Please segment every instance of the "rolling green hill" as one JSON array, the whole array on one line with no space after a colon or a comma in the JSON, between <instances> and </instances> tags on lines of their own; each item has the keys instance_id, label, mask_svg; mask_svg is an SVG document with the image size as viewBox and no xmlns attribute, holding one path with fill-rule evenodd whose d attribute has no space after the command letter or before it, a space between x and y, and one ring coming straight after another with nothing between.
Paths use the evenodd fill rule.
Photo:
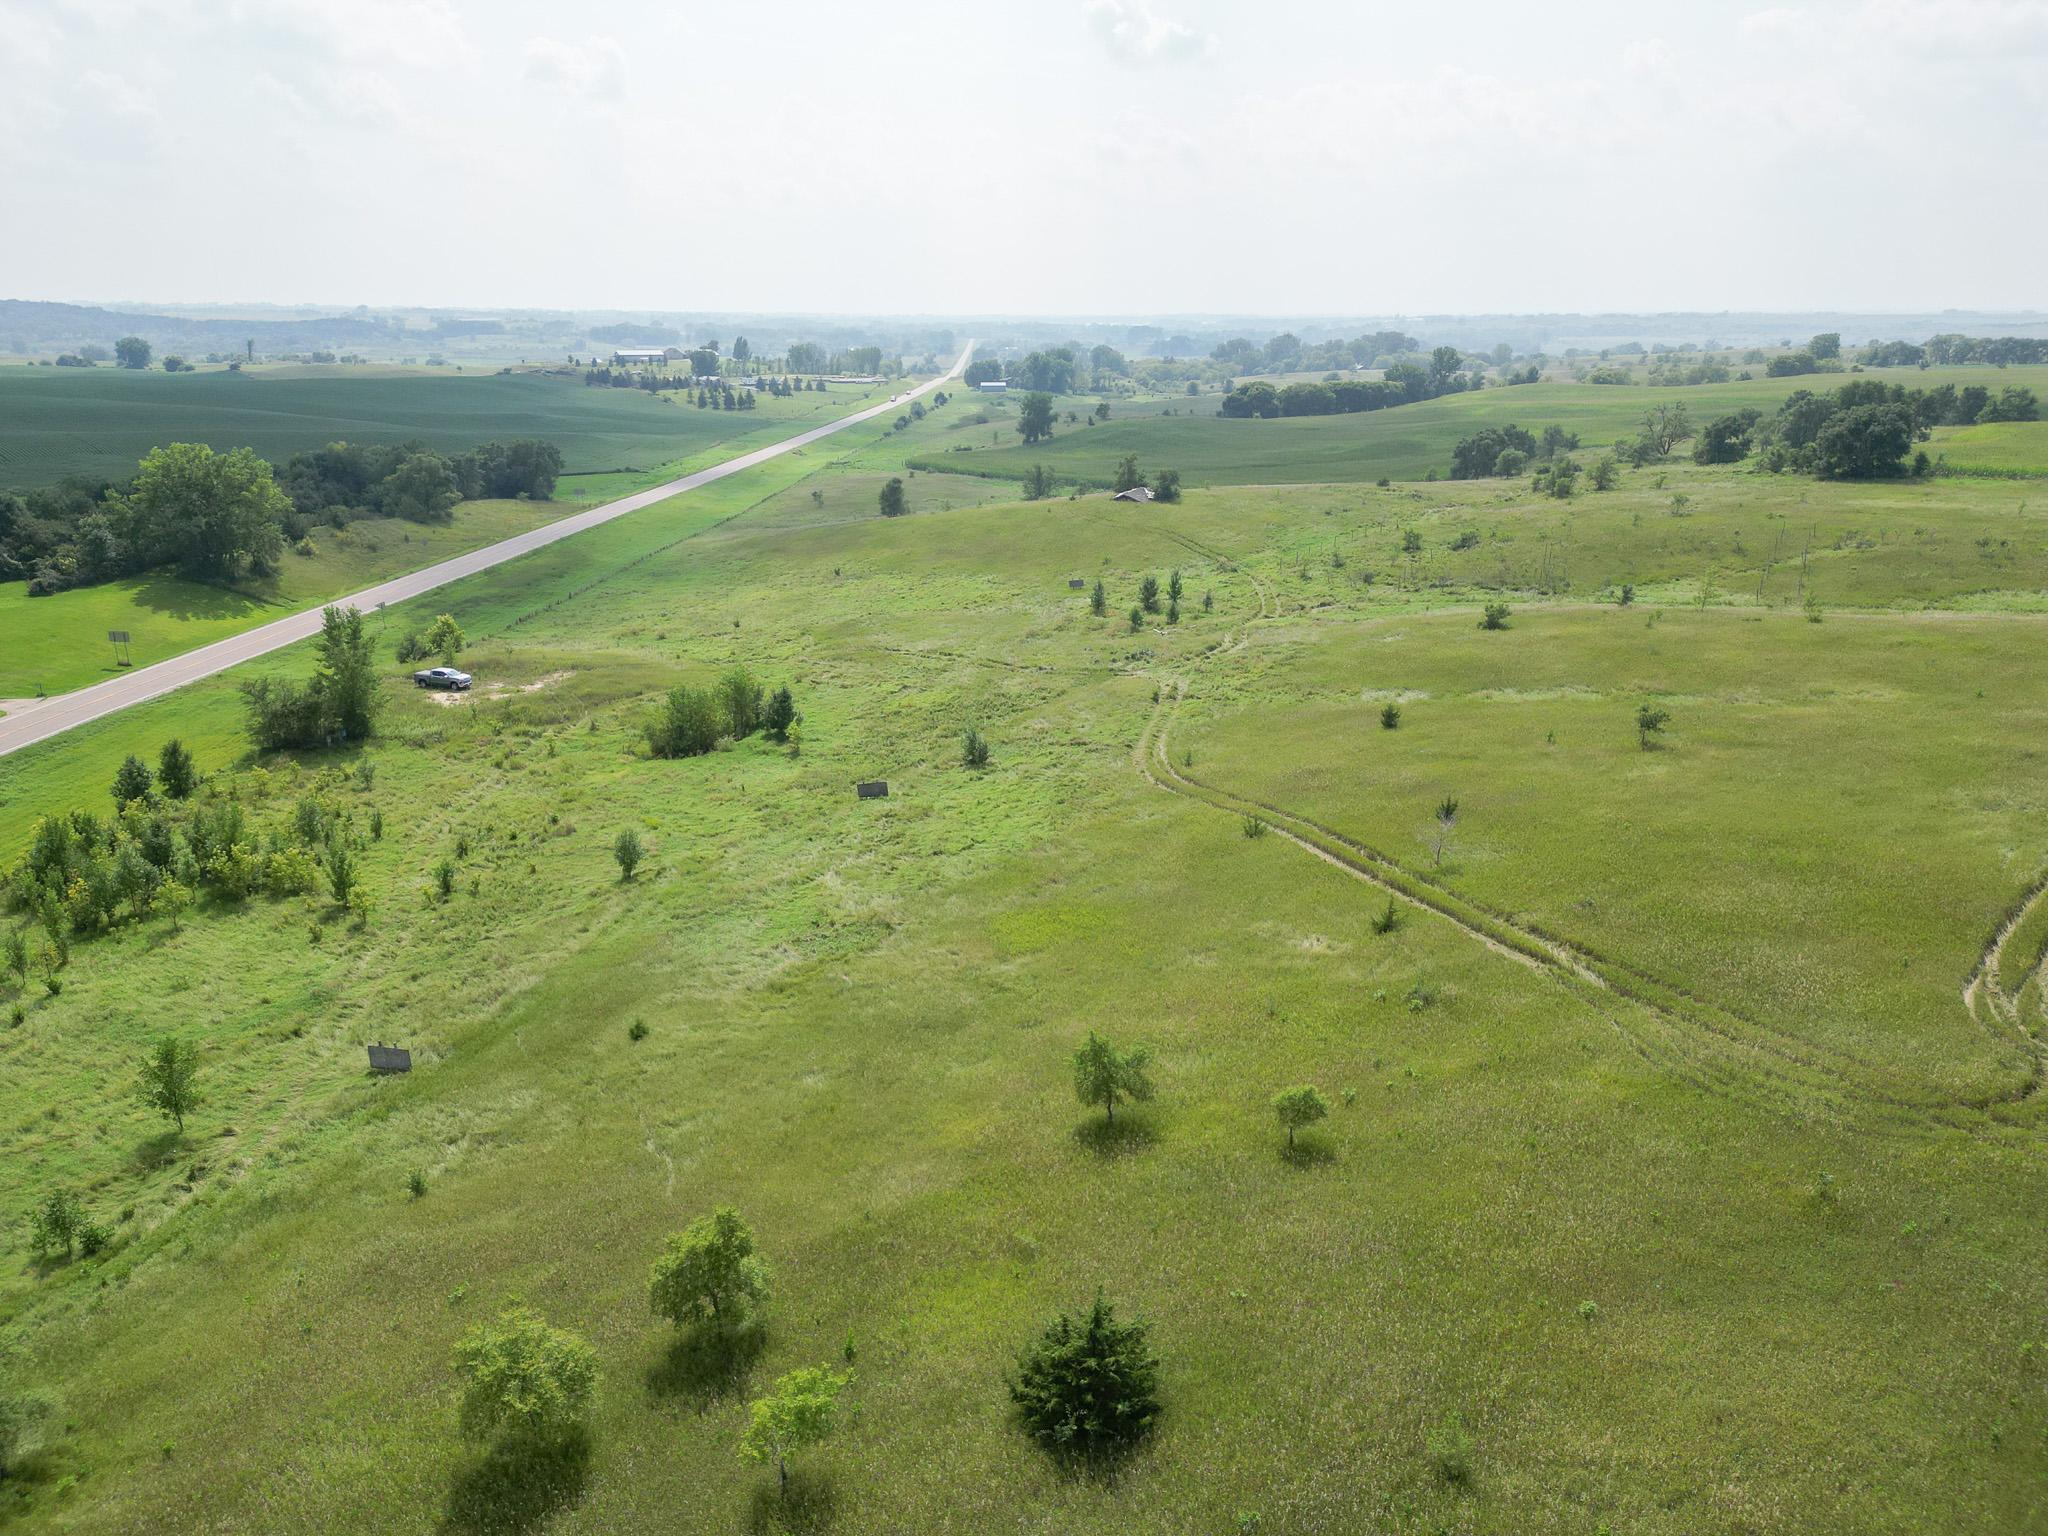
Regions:
<instances>
[{"instance_id":1,"label":"rolling green hill","mask_svg":"<svg viewBox=\"0 0 2048 1536\"><path fill-rule=\"evenodd\" d=\"M1578 433L1587 446L1603 445L1635 430L1645 411L1658 404L1684 404L1696 424L1748 406L1768 411L1796 389L1826 390L1846 381L1851 375L1818 375L1682 388L1549 383L1475 392L1364 414L1267 420L1227 419L1211 414L1120 420L1094 426L1060 424L1049 443L1025 449L1006 427L1000 445L990 445L990 428L959 428L957 443L942 442L912 459L920 468L1021 479L1041 463L1062 482L1106 488L1122 455L1137 453L1142 469L1177 468L1190 486L1421 479L1430 474L1447 475L1454 443L1481 427L1512 422L1532 430L1553 424ZM2028 385L2048 400L2048 368L1877 369L1857 376L1921 389L1936 384ZM1085 412L1092 401L1061 401Z\"/></svg>"}]
</instances>

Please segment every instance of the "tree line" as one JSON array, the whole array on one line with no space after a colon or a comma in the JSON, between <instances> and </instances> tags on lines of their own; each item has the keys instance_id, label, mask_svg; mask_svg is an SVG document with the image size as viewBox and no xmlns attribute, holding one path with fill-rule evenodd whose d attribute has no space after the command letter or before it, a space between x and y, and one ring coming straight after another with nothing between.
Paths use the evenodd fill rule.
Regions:
<instances>
[{"instance_id":1,"label":"tree line","mask_svg":"<svg viewBox=\"0 0 2048 1536\"><path fill-rule=\"evenodd\" d=\"M1865 366L1950 366L1974 364L2000 366L2048 364L2048 339L2020 337L1972 337L1947 332L1930 338L1924 345L1898 341L1871 344L1859 356Z\"/></svg>"},{"instance_id":2,"label":"tree line","mask_svg":"<svg viewBox=\"0 0 2048 1536\"><path fill-rule=\"evenodd\" d=\"M73 477L26 493L0 493L0 579L25 580L33 597L169 566L190 579L218 584L274 573L285 548L317 524L340 526L361 517L384 516L427 522L446 520L457 502L471 498L551 497L563 465L558 448L539 440L487 443L451 458L413 443L377 446L337 443L292 457L280 480L270 464L245 447L223 453L203 444L174 443L151 450L125 484Z\"/></svg>"},{"instance_id":3,"label":"tree line","mask_svg":"<svg viewBox=\"0 0 2048 1536\"><path fill-rule=\"evenodd\" d=\"M1219 415L1236 418L1262 418L1340 414L1377 410L1480 388L1484 380L1477 372L1464 372L1464 356L1455 347L1436 347L1425 364L1401 362L1388 366L1382 380L1340 380L1333 382L1300 382L1278 387L1260 379L1233 389L1222 402Z\"/></svg>"}]
</instances>

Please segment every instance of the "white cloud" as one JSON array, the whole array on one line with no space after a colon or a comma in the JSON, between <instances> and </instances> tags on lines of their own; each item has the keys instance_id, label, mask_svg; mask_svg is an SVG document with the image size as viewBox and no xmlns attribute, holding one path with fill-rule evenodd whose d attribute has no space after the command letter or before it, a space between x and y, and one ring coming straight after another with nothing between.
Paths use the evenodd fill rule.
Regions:
<instances>
[{"instance_id":1,"label":"white cloud","mask_svg":"<svg viewBox=\"0 0 2048 1536\"><path fill-rule=\"evenodd\" d=\"M546 87L568 93L596 97L615 97L623 91L626 78L626 51L614 37L591 37L579 46L547 37L534 37L524 45L525 78Z\"/></svg>"},{"instance_id":2,"label":"white cloud","mask_svg":"<svg viewBox=\"0 0 2048 1536\"><path fill-rule=\"evenodd\" d=\"M1155 10L1148 0L1088 0L1087 13L1089 23L1112 57L1131 64L1187 60L1205 55L1215 43L1212 36Z\"/></svg>"}]
</instances>

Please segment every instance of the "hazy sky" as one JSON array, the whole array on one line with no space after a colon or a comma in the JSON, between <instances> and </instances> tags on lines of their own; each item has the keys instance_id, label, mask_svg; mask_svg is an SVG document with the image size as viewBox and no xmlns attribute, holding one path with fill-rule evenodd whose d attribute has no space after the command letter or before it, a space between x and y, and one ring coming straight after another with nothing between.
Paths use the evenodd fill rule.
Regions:
<instances>
[{"instance_id":1,"label":"hazy sky","mask_svg":"<svg viewBox=\"0 0 2048 1536\"><path fill-rule=\"evenodd\" d=\"M1811 4L1582 0L1380 4L1352 0L584 0L0 0L0 297L942 313L1372 313L1562 309L2036 307L2048 298L2048 0L1856 0Z\"/></svg>"}]
</instances>

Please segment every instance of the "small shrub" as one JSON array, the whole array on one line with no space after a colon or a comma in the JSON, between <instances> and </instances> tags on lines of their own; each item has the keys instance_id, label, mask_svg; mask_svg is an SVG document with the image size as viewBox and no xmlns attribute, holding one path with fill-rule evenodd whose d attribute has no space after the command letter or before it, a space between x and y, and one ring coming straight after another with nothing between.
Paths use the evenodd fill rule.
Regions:
<instances>
[{"instance_id":1,"label":"small shrub","mask_svg":"<svg viewBox=\"0 0 2048 1536\"><path fill-rule=\"evenodd\" d=\"M630 827L619 832L611 851L620 869L622 881L631 881L644 856L643 847L636 831Z\"/></svg>"},{"instance_id":2,"label":"small shrub","mask_svg":"<svg viewBox=\"0 0 2048 1536\"><path fill-rule=\"evenodd\" d=\"M647 1025L642 1020L635 1019L627 1031L629 1040L636 1043L647 1038L650 1031Z\"/></svg>"},{"instance_id":3,"label":"small shrub","mask_svg":"<svg viewBox=\"0 0 2048 1536\"><path fill-rule=\"evenodd\" d=\"M427 1180L423 1170L416 1168L407 1173L407 1188L410 1195L416 1199L424 1197L427 1191Z\"/></svg>"},{"instance_id":4,"label":"small shrub","mask_svg":"<svg viewBox=\"0 0 2048 1536\"><path fill-rule=\"evenodd\" d=\"M962 739L962 762L967 768L977 770L986 768L990 760L990 747L985 737L974 727L970 725L964 733Z\"/></svg>"},{"instance_id":5,"label":"small shrub","mask_svg":"<svg viewBox=\"0 0 2048 1536\"><path fill-rule=\"evenodd\" d=\"M1097 1458L1125 1449L1148 1434L1162 1409L1157 1395L1159 1362L1149 1343L1149 1329L1141 1322L1119 1323L1111 1306L1099 1293L1087 1315L1079 1321L1062 1312L1022 1352L1007 1386L1017 1417L1028 1433L1050 1452Z\"/></svg>"},{"instance_id":6,"label":"small shrub","mask_svg":"<svg viewBox=\"0 0 2048 1536\"><path fill-rule=\"evenodd\" d=\"M1460 1414L1453 1410L1444 1416L1428 1434L1426 1444L1430 1460L1437 1474L1447 1483L1462 1485L1470 1481L1472 1445Z\"/></svg>"},{"instance_id":7,"label":"small shrub","mask_svg":"<svg viewBox=\"0 0 2048 1536\"><path fill-rule=\"evenodd\" d=\"M1246 814L1241 821L1241 833L1248 841L1264 837L1268 830L1267 823L1257 816Z\"/></svg>"},{"instance_id":8,"label":"small shrub","mask_svg":"<svg viewBox=\"0 0 2048 1536\"><path fill-rule=\"evenodd\" d=\"M1670 711L1647 703L1639 705L1635 719L1641 749L1645 751L1652 750L1670 718Z\"/></svg>"},{"instance_id":9,"label":"small shrub","mask_svg":"<svg viewBox=\"0 0 2048 1536\"><path fill-rule=\"evenodd\" d=\"M1485 605L1480 626L1482 629L1498 631L1507 628L1511 610L1507 603L1493 602Z\"/></svg>"},{"instance_id":10,"label":"small shrub","mask_svg":"<svg viewBox=\"0 0 2048 1536\"><path fill-rule=\"evenodd\" d=\"M1384 935L1395 931L1400 924L1401 914L1395 898L1390 895L1383 911L1371 918L1371 930L1378 935Z\"/></svg>"},{"instance_id":11,"label":"small shrub","mask_svg":"<svg viewBox=\"0 0 2048 1536\"><path fill-rule=\"evenodd\" d=\"M1379 717L1382 728L1386 730L1398 729L1402 714L1401 708L1397 703L1389 702L1384 704Z\"/></svg>"},{"instance_id":12,"label":"small shrub","mask_svg":"<svg viewBox=\"0 0 2048 1536\"><path fill-rule=\"evenodd\" d=\"M456 873L456 867L452 860L444 856L435 866L433 870L434 890L439 900L444 903L452 898Z\"/></svg>"}]
</instances>

